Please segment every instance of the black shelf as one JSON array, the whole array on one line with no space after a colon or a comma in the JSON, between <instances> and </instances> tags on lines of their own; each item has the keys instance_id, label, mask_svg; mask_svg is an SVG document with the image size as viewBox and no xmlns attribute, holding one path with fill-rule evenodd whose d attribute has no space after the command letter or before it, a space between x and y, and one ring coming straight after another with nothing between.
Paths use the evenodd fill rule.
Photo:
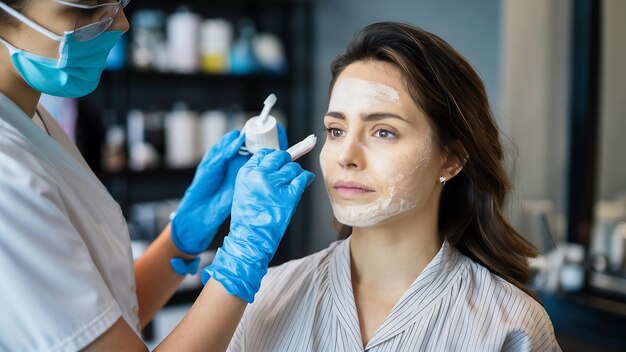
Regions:
<instances>
[{"instance_id":1,"label":"black shelf","mask_svg":"<svg viewBox=\"0 0 626 352\"><path fill-rule=\"evenodd\" d=\"M195 174L196 167L180 168L171 168L157 167L157 168L141 170L140 171L127 169L116 171L100 171L96 173L97 177L101 179L109 179L121 177L135 179L145 179L167 177L191 177Z\"/></svg>"},{"instance_id":2,"label":"black shelf","mask_svg":"<svg viewBox=\"0 0 626 352\"><path fill-rule=\"evenodd\" d=\"M312 0L212 0L211 5L221 8L230 7L235 7L237 8L243 6L255 7L262 6L282 6L291 7L300 4L308 4L312 2ZM206 0L189 0L173 2L169 0L132 0L128 6L129 9L138 8L154 8L167 10L170 9L174 9L180 6L189 6L195 9L198 8L206 8L207 4Z\"/></svg>"},{"instance_id":3,"label":"black shelf","mask_svg":"<svg viewBox=\"0 0 626 352\"><path fill-rule=\"evenodd\" d=\"M100 180L107 188L116 201L120 204L122 211L127 215L129 209L133 204L147 202L153 202L181 198L187 188L190 184L195 173L195 168L185 168L183 169L158 169L139 171L133 171L127 170L116 172L98 172L96 174Z\"/></svg>"},{"instance_id":4,"label":"black shelf","mask_svg":"<svg viewBox=\"0 0 626 352\"><path fill-rule=\"evenodd\" d=\"M292 78L289 73L280 74L264 73L256 73L243 75L225 74L217 74L200 72L190 73L180 73L170 72L146 71L129 68L125 68L120 70L106 70L103 74L102 79L105 83L112 80L123 78L127 80L135 80L140 82L153 83L162 83L183 82L183 83L198 82L208 84L278 84L282 85L291 84Z\"/></svg>"}]
</instances>

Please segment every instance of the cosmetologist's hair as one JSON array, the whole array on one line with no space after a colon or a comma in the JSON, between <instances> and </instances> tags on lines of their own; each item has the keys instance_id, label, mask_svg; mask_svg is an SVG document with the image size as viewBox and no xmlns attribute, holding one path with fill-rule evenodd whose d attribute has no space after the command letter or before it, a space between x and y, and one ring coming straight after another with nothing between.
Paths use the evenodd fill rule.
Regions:
<instances>
[{"instance_id":1,"label":"cosmetologist's hair","mask_svg":"<svg viewBox=\"0 0 626 352\"><path fill-rule=\"evenodd\" d=\"M0 28L11 25L19 25L20 22L10 15L5 12L4 10L0 9ZM18 10L23 10L29 0L2 0L5 4L14 8ZM0 38L2 33L0 31Z\"/></svg>"},{"instance_id":2,"label":"cosmetologist's hair","mask_svg":"<svg viewBox=\"0 0 626 352\"><path fill-rule=\"evenodd\" d=\"M506 198L512 187L504 166L504 155L497 126L489 106L487 95L481 79L465 58L440 37L411 25L392 22L380 22L365 27L348 44L346 50L333 61L330 92L341 72L351 63L370 60L391 63L400 70L408 90L414 101L429 118L433 127L435 140L441 151L465 164L462 171L446 183L441 196L438 225L440 235L464 254L530 295L537 298L526 286L531 277L528 258L537 256L536 249L511 226L504 213ZM339 227L339 238L346 238L352 233L352 227L338 224L335 218L335 222Z\"/></svg>"}]
</instances>

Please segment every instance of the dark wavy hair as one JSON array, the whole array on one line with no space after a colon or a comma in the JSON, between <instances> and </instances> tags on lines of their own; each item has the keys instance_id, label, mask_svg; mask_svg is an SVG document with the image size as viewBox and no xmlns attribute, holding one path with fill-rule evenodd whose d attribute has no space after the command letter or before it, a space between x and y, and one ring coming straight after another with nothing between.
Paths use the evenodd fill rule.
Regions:
<instances>
[{"instance_id":1,"label":"dark wavy hair","mask_svg":"<svg viewBox=\"0 0 626 352\"><path fill-rule=\"evenodd\" d=\"M478 75L465 58L440 37L412 25L392 22L380 22L365 27L348 44L346 50L333 61L330 91L343 70L352 63L360 61L382 61L392 64L400 70L408 90L414 101L429 118L433 127L436 144L441 151L463 163L464 167L458 175L446 183L443 189L439 209L438 229L441 236L462 253L535 298L534 294L525 286L532 277L527 258L537 256L536 249L511 226L504 213L506 198L512 187L504 166L504 155L497 127L489 105L484 85ZM339 238L347 238L352 232L352 228L338 223L335 218L335 223L339 228Z\"/></svg>"}]
</instances>

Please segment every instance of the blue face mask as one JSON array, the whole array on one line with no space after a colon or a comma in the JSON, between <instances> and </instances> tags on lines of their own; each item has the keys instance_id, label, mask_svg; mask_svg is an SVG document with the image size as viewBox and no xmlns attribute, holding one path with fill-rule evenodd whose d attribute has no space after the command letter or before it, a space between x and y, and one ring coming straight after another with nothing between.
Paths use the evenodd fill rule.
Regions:
<instances>
[{"instance_id":1,"label":"blue face mask","mask_svg":"<svg viewBox=\"0 0 626 352\"><path fill-rule=\"evenodd\" d=\"M50 95L72 98L81 97L93 92L98 86L108 55L123 33L122 31L107 31L88 41L83 42L76 40L74 32L67 32L61 37L40 26L0 1L0 7L24 23L53 40L60 42L59 53L59 58L51 58L38 55L16 48L0 37L0 42L8 48L13 63L17 71L28 84L37 91Z\"/></svg>"}]
</instances>

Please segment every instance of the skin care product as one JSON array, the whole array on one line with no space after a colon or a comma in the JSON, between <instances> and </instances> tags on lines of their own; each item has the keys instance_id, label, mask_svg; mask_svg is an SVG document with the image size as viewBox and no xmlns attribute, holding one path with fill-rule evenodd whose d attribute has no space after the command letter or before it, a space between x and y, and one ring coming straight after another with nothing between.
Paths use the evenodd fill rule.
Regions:
<instances>
[{"instance_id":1,"label":"skin care product","mask_svg":"<svg viewBox=\"0 0 626 352\"><path fill-rule=\"evenodd\" d=\"M264 103L264 107L260 115L250 118L244 127L245 139L245 147L248 152L254 153L263 148L272 148L278 150L279 146L277 128L277 119L273 116L269 115L272 108L278 99L274 94L270 94Z\"/></svg>"},{"instance_id":2,"label":"skin care product","mask_svg":"<svg viewBox=\"0 0 626 352\"><path fill-rule=\"evenodd\" d=\"M175 105L173 112L169 113L165 121L165 160L168 167L175 168L184 168L193 166L199 161L196 135L198 128L197 123L198 119L196 114L192 111L188 110L184 103L180 102Z\"/></svg>"}]
</instances>

